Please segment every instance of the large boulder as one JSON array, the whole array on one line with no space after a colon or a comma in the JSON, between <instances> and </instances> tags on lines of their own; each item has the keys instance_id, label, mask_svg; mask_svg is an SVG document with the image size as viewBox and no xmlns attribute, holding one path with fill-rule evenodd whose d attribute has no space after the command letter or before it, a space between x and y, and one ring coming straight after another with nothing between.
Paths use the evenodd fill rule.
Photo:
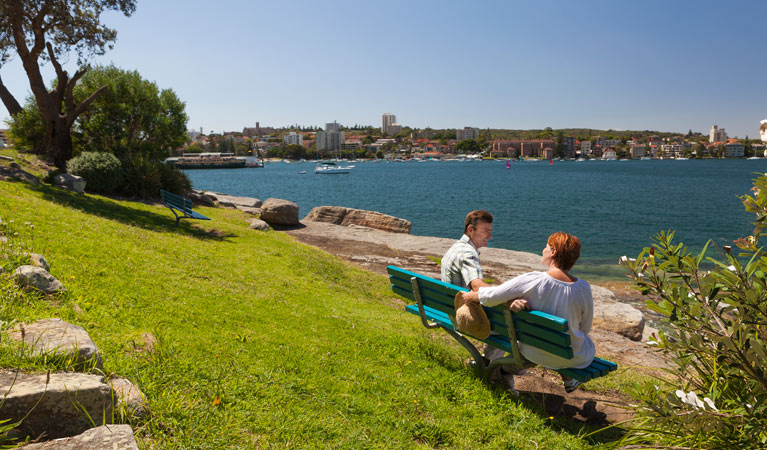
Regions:
<instances>
[{"instance_id":1,"label":"large boulder","mask_svg":"<svg viewBox=\"0 0 767 450\"><path fill-rule=\"evenodd\" d=\"M358 225L390 232L401 233L409 233L412 226L411 222L403 219L373 211L364 210L334 206L320 206L312 209L303 221L325 222L343 226Z\"/></svg>"},{"instance_id":2,"label":"large boulder","mask_svg":"<svg viewBox=\"0 0 767 450\"><path fill-rule=\"evenodd\" d=\"M249 229L252 229L262 231L269 231L270 227L268 223L262 220L255 218L253 218L248 221L249 225Z\"/></svg>"},{"instance_id":3,"label":"large boulder","mask_svg":"<svg viewBox=\"0 0 767 450\"><path fill-rule=\"evenodd\" d=\"M212 207L215 206L216 201L215 197L209 195L203 192L193 190L189 193L189 197L194 203Z\"/></svg>"},{"instance_id":4,"label":"large boulder","mask_svg":"<svg viewBox=\"0 0 767 450\"><path fill-rule=\"evenodd\" d=\"M101 354L85 329L57 318L39 320L29 324L17 326L8 332L9 337L13 340L21 342L32 349L32 353L37 355L51 353L66 355L72 358L78 363L93 364L96 368L103 369Z\"/></svg>"},{"instance_id":5,"label":"large boulder","mask_svg":"<svg viewBox=\"0 0 767 450\"><path fill-rule=\"evenodd\" d=\"M86 181L82 177L66 173L64 174L58 174L53 177L54 184L77 193L82 193L86 186Z\"/></svg>"},{"instance_id":6,"label":"large boulder","mask_svg":"<svg viewBox=\"0 0 767 450\"><path fill-rule=\"evenodd\" d=\"M216 205L225 207L236 208L244 207L251 208L259 208L263 202L257 198L233 196L226 194L217 193L212 191L207 191L203 194L215 200Z\"/></svg>"},{"instance_id":7,"label":"large boulder","mask_svg":"<svg viewBox=\"0 0 767 450\"><path fill-rule=\"evenodd\" d=\"M299 209L298 205L295 203L284 199L268 198L261 206L261 211L260 218L271 225L295 226L300 224L298 217Z\"/></svg>"},{"instance_id":8,"label":"large boulder","mask_svg":"<svg viewBox=\"0 0 767 450\"><path fill-rule=\"evenodd\" d=\"M133 431L130 425L121 424L123 425L105 425L90 429L79 435L45 442L30 444L19 448L26 450L75 450L98 449L121 450L138 450L138 446L134 436Z\"/></svg>"},{"instance_id":9,"label":"large boulder","mask_svg":"<svg viewBox=\"0 0 767 450\"><path fill-rule=\"evenodd\" d=\"M19 267L14 271L13 276L14 280L22 287L32 287L45 293L50 294L65 291L63 284L46 270L42 268L31 265L25 265Z\"/></svg>"},{"instance_id":10,"label":"large boulder","mask_svg":"<svg viewBox=\"0 0 767 450\"><path fill-rule=\"evenodd\" d=\"M103 420L111 424L113 404L113 391L104 381L102 376L89 374L73 373L32 374L3 370L0 374L0 394L4 395L4 400L0 405L0 417L14 422L23 420L19 428L21 434L36 437L44 433L47 439L73 436L92 428L92 420L100 424Z\"/></svg>"},{"instance_id":11,"label":"large boulder","mask_svg":"<svg viewBox=\"0 0 767 450\"><path fill-rule=\"evenodd\" d=\"M613 292L605 288L592 285L592 292L594 300L594 308L593 327L600 329L614 332L624 336L634 341L641 341L645 325L645 320L642 312L630 305L625 303L618 302Z\"/></svg>"}]
</instances>

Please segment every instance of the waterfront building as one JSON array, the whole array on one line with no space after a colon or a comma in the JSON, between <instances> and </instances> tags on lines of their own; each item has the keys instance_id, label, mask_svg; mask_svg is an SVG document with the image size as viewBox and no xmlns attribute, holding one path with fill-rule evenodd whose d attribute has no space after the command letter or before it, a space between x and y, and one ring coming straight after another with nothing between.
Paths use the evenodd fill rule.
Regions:
<instances>
[{"instance_id":1,"label":"waterfront building","mask_svg":"<svg viewBox=\"0 0 767 450\"><path fill-rule=\"evenodd\" d=\"M456 140L459 141L471 139L477 139L479 136L479 128L465 127L463 128L465 129L456 131Z\"/></svg>"},{"instance_id":2,"label":"waterfront building","mask_svg":"<svg viewBox=\"0 0 767 450\"><path fill-rule=\"evenodd\" d=\"M549 160L553 159L554 155L554 151L551 147L547 147L542 150L542 155L543 159L549 159Z\"/></svg>"},{"instance_id":3,"label":"waterfront building","mask_svg":"<svg viewBox=\"0 0 767 450\"><path fill-rule=\"evenodd\" d=\"M633 159L638 159L646 156L646 146L643 144L634 144L630 146L630 157Z\"/></svg>"},{"instance_id":4,"label":"waterfront building","mask_svg":"<svg viewBox=\"0 0 767 450\"><path fill-rule=\"evenodd\" d=\"M402 127L396 121L396 115L389 113L384 113L382 116L382 133L384 136L389 135L394 135L402 131Z\"/></svg>"},{"instance_id":5,"label":"waterfront building","mask_svg":"<svg viewBox=\"0 0 767 450\"><path fill-rule=\"evenodd\" d=\"M591 141L585 140L581 141L580 145L581 155L583 156L587 156L591 154L592 150L592 145Z\"/></svg>"},{"instance_id":6,"label":"waterfront building","mask_svg":"<svg viewBox=\"0 0 767 450\"><path fill-rule=\"evenodd\" d=\"M286 144L290 145L292 144L299 145L303 145L303 134L294 132L295 131L291 131L291 132L283 136L283 140Z\"/></svg>"},{"instance_id":7,"label":"waterfront building","mask_svg":"<svg viewBox=\"0 0 767 450\"><path fill-rule=\"evenodd\" d=\"M604 151L602 155L602 159L610 160L611 159L615 159L617 158L617 154L615 150L611 148L609 148Z\"/></svg>"},{"instance_id":8,"label":"waterfront building","mask_svg":"<svg viewBox=\"0 0 767 450\"><path fill-rule=\"evenodd\" d=\"M724 146L724 158L743 158L745 153L745 145L737 141L732 142L728 143Z\"/></svg>"},{"instance_id":9,"label":"waterfront building","mask_svg":"<svg viewBox=\"0 0 767 450\"><path fill-rule=\"evenodd\" d=\"M569 159L574 158L575 153L577 146L577 139L573 136L564 137L564 142L563 142L565 157Z\"/></svg>"},{"instance_id":10,"label":"waterfront building","mask_svg":"<svg viewBox=\"0 0 767 450\"><path fill-rule=\"evenodd\" d=\"M340 131L340 125L336 122L326 124L325 130L321 130L316 133L316 146L318 151L332 151L341 149L341 145L345 142L344 132Z\"/></svg>"},{"instance_id":11,"label":"waterfront building","mask_svg":"<svg viewBox=\"0 0 767 450\"><path fill-rule=\"evenodd\" d=\"M677 158L684 157L685 152L686 148L682 143L670 143L666 144L661 144L660 149L663 153L664 157L673 158Z\"/></svg>"},{"instance_id":12,"label":"waterfront building","mask_svg":"<svg viewBox=\"0 0 767 450\"><path fill-rule=\"evenodd\" d=\"M537 158L542 157L543 150L547 147L555 148L556 144L555 141L550 139L542 139L526 140L514 139L512 140L497 140L493 141L491 149L491 156L495 158L535 157Z\"/></svg>"},{"instance_id":13,"label":"waterfront building","mask_svg":"<svg viewBox=\"0 0 767 450\"><path fill-rule=\"evenodd\" d=\"M719 129L717 125L713 125L710 131L709 138L709 142L711 143L727 141L728 138L724 128L720 128Z\"/></svg>"}]
</instances>

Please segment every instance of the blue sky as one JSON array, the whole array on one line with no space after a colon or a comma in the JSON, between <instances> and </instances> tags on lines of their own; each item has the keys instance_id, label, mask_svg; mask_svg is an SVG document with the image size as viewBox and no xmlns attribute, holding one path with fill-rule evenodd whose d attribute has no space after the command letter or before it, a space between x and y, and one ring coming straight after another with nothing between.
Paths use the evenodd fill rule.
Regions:
<instances>
[{"instance_id":1,"label":"blue sky","mask_svg":"<svg viewBox=\"0 0 767 450\"><path fill-rule=\"evenodd\" d=\"M240 130L259 121L262 126L319 125L336 120L343 125L368 124L379 126L381 113L393 112L401 124L421 128L475 127L523 129L572 127L707 132L713 123L725 128L731 136L758 138L759 121L767 117L767 1L719 1L495 1L297 1L263 2L259 1L139 0L136 13L128 19L112 13L103 18L119 32L115 48L94 62L134 69L163 88L171 88L186 102L190 128L203 127L205 131ZM30 89L18 60L0 69L4 82L21 102ZM8 113L0 106L0 120ZM48 80L54 75L48 66Z\"/></svg>"}]
</instances>

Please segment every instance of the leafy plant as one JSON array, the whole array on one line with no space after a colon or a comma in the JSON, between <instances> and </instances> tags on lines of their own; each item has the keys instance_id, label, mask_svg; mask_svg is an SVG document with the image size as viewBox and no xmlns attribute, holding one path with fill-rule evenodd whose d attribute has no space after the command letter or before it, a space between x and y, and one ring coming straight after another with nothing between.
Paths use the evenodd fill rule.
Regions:
<instances>
[{"instance_id":1,"label":"leafy plant","mask_svg":"<svg viewBox=\"0 0 767 450\"><path fill-rule=\"evenodd\" d=\"M133 154L124 160L123 164L125 176L125 181L122 187L123 193L129 196L144 199L154 198L159 197L160 190L162 186L162 179L159 166L163 164L158 161L140 154Z\"/></svg>"},{"instance_id":2,"label":"leafy plant","mask_svg":"<svg viewBox=\"0 0 767 450\"><path fill-rule=\"evenodd\" d=\"M707 257L710 242L698 254L689 252L683 243L673 243L674 231L661 232L654 237L654 245L643 250L636 259L622 257L620 262L643 294L649 295L648 308L663 315L669 331L659 333L652 342L671 358L675 366L668 371L671 377L659 386L634 386L641 403L638 407L638 422L624 440L624 444L658 442L679 448L729 449L734 448L764 448L767 443L767 253L760 244L762 232L767 225L767 175L754 180L753 194L740 197L746 210L756 215L754 235L735 241L739 254L733 254L731 246L722 247L718 258ZM714 266L710 271L700 268L703 262Z\"/></svg>"},{"instance_id":3,"label":"leafy plant","mask_svg":"<svg viewBox=\"0 0 767 450\"><path fill-rule=\"evenodd\" d=\"M122 166L118 158L110 153L102 152L84 152L79 156L72 159L67 163L67 170L74 175L81 176L86 182L86 189L91 192L107 194L114 192L120 186L123 176Z\"/></svg>"}]
</instances>

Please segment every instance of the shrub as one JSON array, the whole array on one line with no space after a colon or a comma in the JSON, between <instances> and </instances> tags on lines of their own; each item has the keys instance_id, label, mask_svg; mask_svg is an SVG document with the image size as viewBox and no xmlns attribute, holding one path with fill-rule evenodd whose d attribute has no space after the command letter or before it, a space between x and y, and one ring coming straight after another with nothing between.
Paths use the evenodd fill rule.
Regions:
<instances>
[{"instance_id":1,"label":"shrub","mask_svg":"<svg viewBox=\"0 0 767 450\"><path fill-rule=\"evenodd\" d=\"M138 154L132 154L123 160L123 164L125 176L125 181L122 187L122 192L128 196L143 199L158 198L162 187L162 178L160 172L160 167L161 163L154 159Z\"/></svg>"},{"instance_id":2,"label":"shrub","mask_svg":"<svg viewBox=\"0 0 767 450\"><path fill-rule=\"evenodd\" d=\"M86 182L86 189L90 192L108 194L114 192L121 184L123 177L123 172L121 163L115 156L110 153L102 152L85 152L80 155L70 160L67 164L67 169L70 174L81 176Z\"/></svg>"},{"instance_id":3,"label":"shrub","mask_svg":"<svg viewBox=\"0 0 767 450\"><path fill-rule=\"evenodd\" d=\"M754 181L753 194L740 197L746 210L756 215L754 235L734 241L740 253L734 255L731 246L722 246L718 258L706 257L710 242L699 254L690 253L683 244L673 242L674 232L662 232L654 237L655 246L644 249L636 259L621 257L621 264L627 269L637 288L649 296L648 307L664 316L669 331L659 333L653 342L674 361L675 368L667 370L672 377L657 386L634 386L641 404L637 407L638 421L621 444L641 444L657 442L676 448L728 449L733 448L765 448L767 444L767 253L760 245L763 228L767 226L767 176L762 176ZM703 262L714 266L709 270L700 269Z\"/></svg>"},{"instance_id":4,"label":"shrub","mask_svg":"<svg viewBox=\"0 0 767 450\"><path fill-rule=\"evenodd\" d=\"M160 163L159 168L162 188L173 193L184 196L191 190L191 182L185 173L184 173L176 167L168 164Z\"/></svg>"}]
</instances>

